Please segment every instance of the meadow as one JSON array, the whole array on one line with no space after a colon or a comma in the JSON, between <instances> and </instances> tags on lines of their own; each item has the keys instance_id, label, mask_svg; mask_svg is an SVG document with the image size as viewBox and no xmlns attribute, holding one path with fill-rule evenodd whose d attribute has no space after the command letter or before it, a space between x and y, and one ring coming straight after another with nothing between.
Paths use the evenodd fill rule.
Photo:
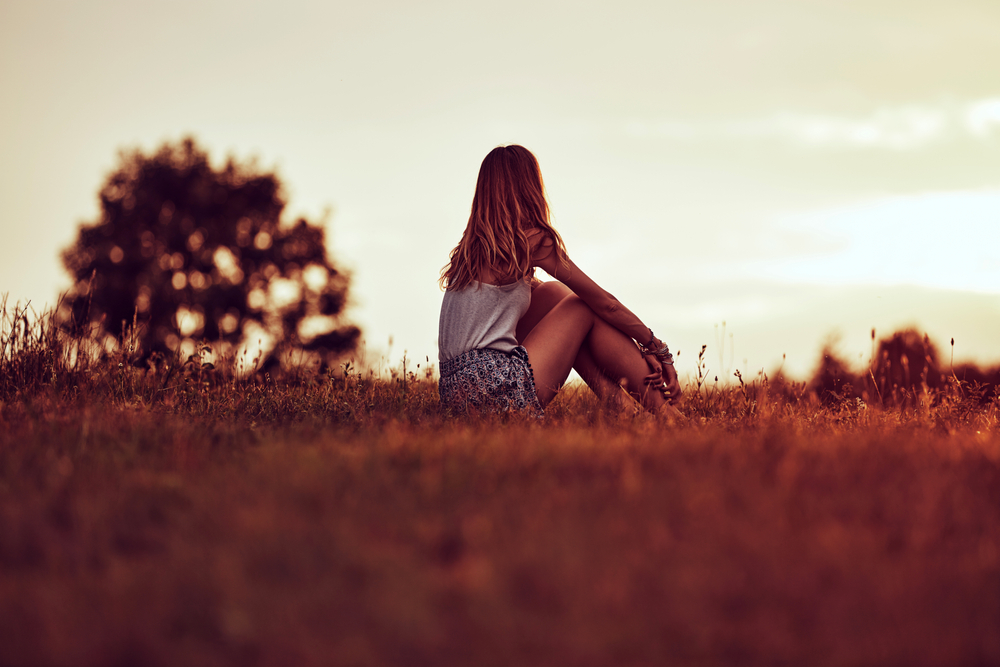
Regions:
<instances>
[{"instance_id":1,"label":"meadow","mask_svg":"<svg viewBox=\"0 0 1000 667\"><path fill-rule=\"evenodd\" d=\"M455 417L442 413L427 360L384 373L341 368L246 376L200 357L138 361L125 336L102 356L90 356L43 318L31 321L4 309L0 335L0 665L721 665L997 665L1000 660L1000 404L996 395L953 376L896 400L872 393L826 392L763 375L723 385L697 371L687 382L684 423L617 414L578 385L565 388L541 423L514 417Z\"/></svg>"}]
</instances>

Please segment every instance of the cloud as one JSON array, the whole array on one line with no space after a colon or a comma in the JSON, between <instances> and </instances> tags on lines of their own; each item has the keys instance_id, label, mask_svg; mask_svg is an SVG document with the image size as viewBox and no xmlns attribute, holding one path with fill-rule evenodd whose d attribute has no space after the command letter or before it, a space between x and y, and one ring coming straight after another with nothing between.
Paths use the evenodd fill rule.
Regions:
<instances>
[{"instance_id":1,"label":"cloud","mask_svg":"<svg viewBox=\"0 0 1000 667\"><path fill-rule=\"evenodd\" d=\"M1000 227L995 223L1000 216L1000 190L926 193L882 198L791 217L781 222L784 227L831 240L826 251L757 262L755 271L772 279L785 282L836 285L909 285L992 294L1000 293L1000 275L996 250L1000 245Z\"/></svg>"},{"instance_id":2,"label":"cloud","mask_svg":"<svg viewBox=\"0 0 1000 667\"><path fill-rule=\"evenodd\" d=\"M865 116L845 116L784 112L762 117L716 121L693 121L678 119L666 119L652 122L637 120L626 123L625 132L633 136L686 142L740 140L747 141L778 141L806 147L906 150L921 148L929 144L963 138L982 139L1000 133L1000 97L992 97L964 104L912 105L879 108Z\"/></svg>"},{"instance_id":3,"label":"cloud","mask_svg":"<svg viewBox=\"0 0 1000 667\"><path fill-rule=\"evenodd\" d=\"M982 100L967 106L965 113L965 124L969 131L978 136L987 135L995 129L1000 130L1000 97Z\"/></svg>"}]
</instances>

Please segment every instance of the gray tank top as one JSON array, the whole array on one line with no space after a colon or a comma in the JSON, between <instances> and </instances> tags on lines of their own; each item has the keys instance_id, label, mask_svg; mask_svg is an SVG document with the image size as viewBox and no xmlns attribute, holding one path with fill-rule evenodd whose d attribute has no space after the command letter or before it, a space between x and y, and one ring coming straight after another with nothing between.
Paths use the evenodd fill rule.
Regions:
<instances>
[{"instance_id":1,"label":"gray tank top","mask_svg":"<svg viewBox=\"0 0 1000 667\"><path fill-rule=\"evenodd\" d=\"M489 348L509 353L518 345L515 333L517 323L530 306L531 292L530 284L526 279L505 285L496 286L483 283L456 290L449 289L445 292L439 322L439 361L447 361L472 349Z\"/></svg>"}]
</instances>

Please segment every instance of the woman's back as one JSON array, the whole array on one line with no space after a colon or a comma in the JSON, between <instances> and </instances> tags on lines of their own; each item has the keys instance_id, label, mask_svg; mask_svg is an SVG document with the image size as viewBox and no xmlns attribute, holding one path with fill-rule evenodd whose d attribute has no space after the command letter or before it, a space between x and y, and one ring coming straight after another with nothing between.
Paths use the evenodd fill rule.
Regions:
<instances>
[{"instance_id":1,"label":"woman's back","mask_svg":"<svg viewBox=\"0 0 1000 667\"><path fill-rule=\"evenodd\" d=\"M531 298L531 289L528 280L521 280L504 285L493 285L482 283L458 289L448 289L445 293L439 321L439 361L450 360L472 349L493 349L509 354L517 345L515 330L518 322L528 309Z\"/></svg>"}]
</instances>

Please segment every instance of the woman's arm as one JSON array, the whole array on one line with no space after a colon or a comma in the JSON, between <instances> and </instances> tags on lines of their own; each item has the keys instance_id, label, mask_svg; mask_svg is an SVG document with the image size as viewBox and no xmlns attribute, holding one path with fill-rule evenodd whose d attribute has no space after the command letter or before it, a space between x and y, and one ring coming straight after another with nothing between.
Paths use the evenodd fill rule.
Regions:
<instances>
[{"instance_id":1,"label":"woman's arm","mask_svg":"<svg viewBox=\"0 0 1000 667\"><path fill-rule=\"evenodd\" d=\"M647 383L658 386L670 403L676 403L682 394L672 360L672 355L654 356L651 351L666 350L666 345L652 334L652 330L611 294L602 288L588 276L567 256L565 264L559 261L553 249L553 241L542 232L530 237L533 266L541 268L554 278L561 281L586 303L600 317L640 344L652 374L646 378Z\"/></svg>"},{"instance_id":2,"label":"woman's arm","mask_svg":"<svg viewBox=\"0 0 1000 667\"><path fill-rule=\"evenodd\" d=\"M532 264L565 284L590 307L601 318L644 346L650 343L651 331L640 319L610 293L603 289L587 275L568 257L565 265L559 261L553 249L552 241L545 234L539 234L532 239ZM656 349L662 347L662 342L657 339L652 341Z\"/></svg>"}]
</instances>

